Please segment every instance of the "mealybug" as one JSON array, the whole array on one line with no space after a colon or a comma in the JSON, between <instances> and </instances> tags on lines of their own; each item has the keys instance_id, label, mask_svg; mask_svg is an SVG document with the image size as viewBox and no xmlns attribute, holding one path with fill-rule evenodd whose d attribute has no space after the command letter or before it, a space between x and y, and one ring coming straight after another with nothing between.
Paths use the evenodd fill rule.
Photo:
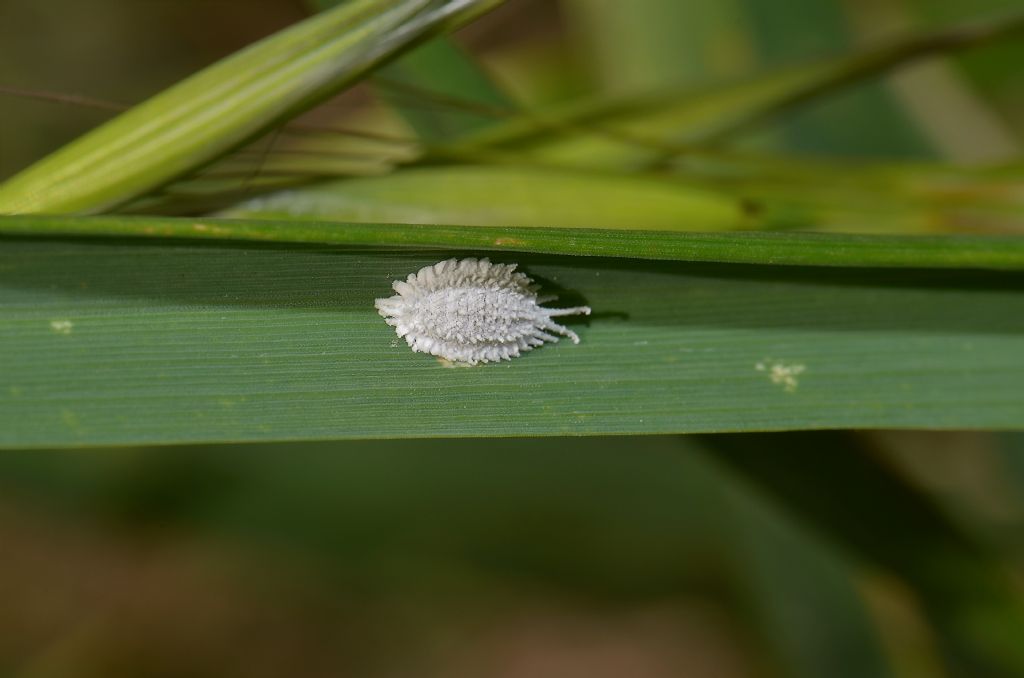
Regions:
<instances>
[{"instance_id":1,"label":"mealybug","mask_svg":"<svg viewBox=\"0 0 1024 678\"><path fill-rule=\"evenodd\" d=\"M546 309L539 304L554 300L554 296L538 297L539 286L524 274L515 271L517 264L493 264L487 259L466 258L462 260L450 259L423 268L392 285L398 295L374 301L378 311L414 351L431 354L455 362L474 364L510 359L547 342L558 342L557 332L578 344L580 338L569 329L552 321L552 317L592 313L587 306L561 309Z\"/></svg>"}]
</instances>

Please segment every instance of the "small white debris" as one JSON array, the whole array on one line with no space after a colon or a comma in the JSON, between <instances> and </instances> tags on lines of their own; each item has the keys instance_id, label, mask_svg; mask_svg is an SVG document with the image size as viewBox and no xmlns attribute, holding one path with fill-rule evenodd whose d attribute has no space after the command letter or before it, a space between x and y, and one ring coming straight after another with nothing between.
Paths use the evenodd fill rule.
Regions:
<instances>
[{"instance_id":1,"label":"small white debris","mask_svg":"<svg viewBox=\"0 0 1024 678\"><path fill-rule=\"evenodd\" d=\"M546 309L539 304L556 299L552 296L538 297L539 286L523 273L515 272L517 264L493 264L487 259L445 260L409 275L405 281L395 281L391 287L399 294L386 299L376 299L375 305L379 312L414 351L426 353L454 362L472 364L508 360L545 343L559 341L555 333L568 337L576 344L580 338L569 329L553 321L552 317L592 313L587 306L562 309Z\"/></svg>"},{"instance_id":2,"label":"small white debris","mask_svg":"<svg viewBox=\"0 0 1024 678\"><path fill-rule=\"evenodd\" d=\"M754 368L758 371L767 371L770 379L774 384L783 386L786 392L795 392L799 385L798 376L806 371L806 366L802 364L792 364L788 365L781 362L774 362L770 366L765 363L772 361L768 360L756 363Z\"/></svg>"},{"instance_id":3,"label":"small white debris","mask_svg":"<svg viewBox=\"0 0 1024 678\"><path fill-rule=\"evenodd\" d=\"M73 322L71 320L63 319L54 319L56 320L51 320L49 324L52 331L59 334L67 335L71 334L74 326Z\"/></svg>"}]
</instances>

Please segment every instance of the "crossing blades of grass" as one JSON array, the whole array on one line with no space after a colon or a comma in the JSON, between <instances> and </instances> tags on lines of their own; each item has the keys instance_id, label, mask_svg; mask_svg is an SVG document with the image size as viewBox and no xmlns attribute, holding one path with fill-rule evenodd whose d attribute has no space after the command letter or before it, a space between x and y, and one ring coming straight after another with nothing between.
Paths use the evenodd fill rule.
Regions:
<instances>
[{"instance_id":1,"label":"crossing blades of grass","mask_svg":"<svg viewBox=\"0 0 1024 678\"><path fill-rule=\"evenodd\" d=\"M0 186L0 213L32 213L97 212L122 204L205 164L345 87L404 49L434 33L455 26L500 3L502 0L351 0L270 37L210 67L118 117L34 165Z\"/></svg>"},{"instance_id":2,"label":"crossing blades of grass","mask_svg":"<svg viewBox=\"0 0 1024 678\"><path fill-rule=\"evenodd\" d=\"M923 57L944 54L993 40L1018 35L1024 28L1024 14L1016 12L981 21L968 22L922 36L913 36L858 53L787 68L736 84L716 86L701 90L688 89L674 94L653 94L614 102L600 101L574 105L561 112L523 117L477 135L467 146L514 149L546 162L576 165L617 167L641 165L661 161L694 146L720 141L805 101L820 99L823 95Z\"/></svg>"}]
</instances>

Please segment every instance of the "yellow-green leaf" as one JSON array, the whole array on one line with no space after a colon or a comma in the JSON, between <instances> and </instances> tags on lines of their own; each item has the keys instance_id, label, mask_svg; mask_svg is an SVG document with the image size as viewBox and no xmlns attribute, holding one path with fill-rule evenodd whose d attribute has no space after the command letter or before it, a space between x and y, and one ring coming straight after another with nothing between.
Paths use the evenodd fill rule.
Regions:
<instances>
[{"instance_id":1,"label":"yellow-green leaf","mask_svg":"<svg viewBox=\"0 0 1024 678\"><path fill-rule=\"evenodd\" d=\"M503 0L352 0L280 32L212 66L112 120L0 185L0 213L41 213L96 212L120 205L207 163L271 127L331 95L407 47L436 32L467 20Z\"/></svg>"}]
</instances>

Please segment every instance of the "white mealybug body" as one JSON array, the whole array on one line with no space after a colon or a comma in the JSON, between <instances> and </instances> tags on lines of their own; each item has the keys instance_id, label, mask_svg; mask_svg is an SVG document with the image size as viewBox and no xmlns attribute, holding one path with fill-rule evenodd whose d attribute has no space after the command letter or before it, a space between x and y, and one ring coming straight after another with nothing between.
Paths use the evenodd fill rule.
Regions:
<instances>
[{"instance_id":1,"label":"white mealybug body","mask_svg":"<svg viewBox=\"0 0 1024 678\"><path fill-rule=\"evenodd\" d=\"M510 359L547 342L558 342L556 333L568 337L576 344L580 338L569 329L553 321L551 317L591 313L589 306L550 310L539 305L556 297L538 297L539 287L526 275L516 271L517 264L493 264L487 259L468 258L463 260L449 259L424 268L393 284L396 296L374 301L378 311L414 351L431 354L455 362L474 364Z\"/></svg>"}]
</instances>

